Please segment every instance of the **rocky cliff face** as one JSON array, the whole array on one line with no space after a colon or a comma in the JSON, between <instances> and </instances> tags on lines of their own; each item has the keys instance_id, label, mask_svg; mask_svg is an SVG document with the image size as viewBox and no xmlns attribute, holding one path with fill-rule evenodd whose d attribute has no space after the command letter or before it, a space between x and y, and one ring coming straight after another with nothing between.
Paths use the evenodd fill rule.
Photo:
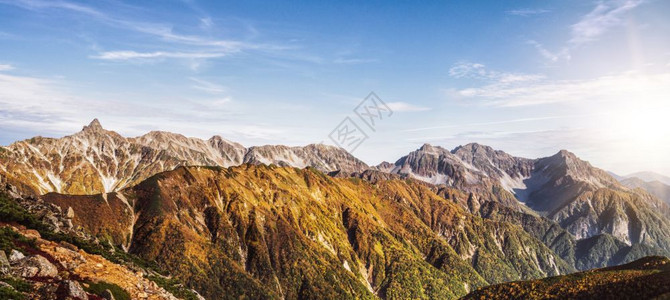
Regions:
<instances>
[{"instance_id":1,"label":"rocky cliff face","mask_svg":"<svg viewBox=\"0 0 670 300\"><path fill-rule=\"evenodd\" d=\"M125 138L114 132L103 129L99 121L95 120L76 134L57 139L38 137L15 143L7 147L0 148L0 175L24 193L31 194L45 194L51 192L79 195L86 194L108 193L132 186L153 175L163 171L171 170L178 166L195 165L228 167L248 163L271 163L302 168L309 166L324 172L341 171L348 173L366 170L368 166L342 149L323 145L311 145L304 147L266 146L247 149L241 145L216 136L206 141L195 138L188 138L178 134L155 131L136 138Z\"/></svg>"},{"instance_id":2,"label":"rocky cliff face","mask_svg":"<svg viewBox=\"0 0 670 300\"><path fill-rule=\"evenodd\" d=\"M110 214L113 219L96 223L91 220L108 220L94 213L107 214L102 207L109 206L98 196L57 197L54 193L45 199L62 207L72 207L76 216L84 216L72 222L93 232L102 232L102 228L114 228L118 231L105 234L112 243L129 246L130 252L168 269L210 299L222 293L235 296L302 298L319 297L448 298L462 296L472 289L491 283L531 277L536 278L568 272L573 269L542 243L518 227L508 223L481 219L471 215L457 205L433 193L429 186L422 183L376 176L373 170L361 174L361 178L331 178L315 170L245 165L229 169L196 167L181 168L152 177L134 187L106 197L112 208L125 197L133 207L134 215ZM135 222L132 227L108 225L128 222Z\"/></svg>"},{"instance_id":3,"label":"rocky cliff face","mask_svg":"<svg viewBox=\"0 0 670 300\"><path fill-rule=\"evenodd\" d=\"M420 148L399 159L392 168L387 164L377 168L390 172L414 178L435 184L444 184L455 187L460 188L485 184L500 184L506 191L513 192L515 188L523 185L522 181L529 176L532 165L532 160L513 157L501 151L497 151L489 147L477 144L469 144L450 151L438 146L425 144Z\"/></svg>"},{"instance_id":4,"label":"rocky cliff face","mask_svg":"<svg viewBox=\"0 0 670 300\"><path fill-rule=\"evenodd\" d=\"M489 201L497 202L518 212L533 213L526 206L556 222L578 240L604 234L609 234L627 245L640 244L668 251L670 243L669 210L668 206L649 194L640 190L632 190L622 185L608 173L592 166L568 151L563 150L553 156L534 160L513 157L501 151L477 144L469 144L450 151L426 144L419 149L400 159L392 167L387 164L376 168L384 171L433 183L443 184L473 193L467 201L461 201L461 205L476 214Z\"/></svg>"},{"instance_id":5,"label":"rocky cliff face","mask_svg":"<svg viewBox=\"0 0 670 300\"><path fill-rule=\"evenodd\" d=\"M517 192L528 206L557 222L579 240L602 234L610 234L627 245L642 244L670 251L670 219L668 218L670 210L666 204L646 192L628 189L607 173L578 158L573 154L563 150L553 156L537 160L530 177L525 180L526 189Z\"/></svg>"},{"instance_id":6,"label":"rocky cliff face","mask_svg":"<svg viewBox=\"0 0 670 300\"><path fill-rule=\"evenodd\" d=\"M312 144L304 147L289 147L281 145L250 147L244 157L244 163L286 166L301 168L311 167L323 172L329 172L340 171L346 174L363 171L369 168L367 165L350 154L343 149L330 146L316 144Z\"/></svg>"},{"instance_id":7,"label":"rocky cliff face","mask_svg":"<svg viewBox=\"0 0 670 300\"><path fill-rule=\"evenodd\" d=\"M145 261L118 250L107 243L103 237L99 238L86 232L81 226L73 226L71 222L74 215L73 209L62 210L59 206L33 198L14 198L11 187L5 189L4 183L0 188L0 299L176 299L199 299L199 295L172 279L159 274L166 272Z\"/></svg>"},{"instance_id":8,"label":"rocky cliff face","mask_svg":"<svg viewBox=\"0 0 670 300\"><path fill-rule=\"evenodd\" d=\"M514 196L517 188L524 187L523 180L527 178L532 168L532 160L513 157L501 151L496 151L489 147L476 144L469 144L450 151L438 146L425 144L420 148L401 158L393 164L385 163L378 165L376 169L405 177L412 178L438 185L444 185L490 198L494 198L498 201L506 205L520 209L518 201ZM480 198L474 198L479 206Z\"/></svg>"},{"instance_id":9,"label":"rocky cliff face","mask_svg":"<svg viewBox=\"0 0 670 300\"><path fill-rule=\"evenodd\" d=\"M531 174L524 182L525 187L517 189L517 194L521 200L534 209L543 213L551 214L572 201L585 192L594 191L603 188L618 190L626 189L618 184L617 180L604 171L596 168L578 158L573 153L562 150L552 156L539 159L534 163Z\"/></svg>"},{"instance_id":10,"label":"rocky cliff face","mask_svg":"<svg viewBox=\"0 0 670 300\"><path fill-rule=\"evenodd\" d=\"M109 295L131 299L164 299L177 300L178 298L145 277L142 272L136 272L125 266L113 263L98 255L93 255L65 242L56 242L48 240L42 238L37 231L0 224L0 235L12 234L12 240L17 242L19 246L11 250L8 262L9 271L0 275L0 298L7 299L75 299L81 300L94 299L105 299L100 296ZM0 250L0 256L5 256L4 250Z\"/></svg>"}]
</instances>

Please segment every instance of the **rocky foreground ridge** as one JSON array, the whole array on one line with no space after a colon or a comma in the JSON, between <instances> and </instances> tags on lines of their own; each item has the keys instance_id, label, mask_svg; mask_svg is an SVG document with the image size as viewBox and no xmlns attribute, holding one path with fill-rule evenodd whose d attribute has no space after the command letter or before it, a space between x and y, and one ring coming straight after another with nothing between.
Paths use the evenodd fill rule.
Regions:
<instances>
[{"instance_id":1,"label":"rocky foreground ridge","mask_svg":"<svg viewBox=\"0 0 670 300\"><path fill-rule=\"evenodd\" d=\"M113 246L104 244L97 238L72 225L72 211L62 211L58 207L33 198L29 199L15 198L10 187L7 191L3 187L0 191L0 299L180 299L202 299L197 293L184 287L172 279L158 273L163 271L147 262L123 252L118 252Z\"/></svg>"}]
</instances>

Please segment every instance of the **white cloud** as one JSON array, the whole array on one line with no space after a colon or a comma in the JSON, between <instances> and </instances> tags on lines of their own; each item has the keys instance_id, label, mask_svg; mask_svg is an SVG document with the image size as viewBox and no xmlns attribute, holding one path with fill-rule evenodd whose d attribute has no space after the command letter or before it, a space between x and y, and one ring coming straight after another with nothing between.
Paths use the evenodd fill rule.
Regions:
<instances>
[{"instance_id":1,"label":"white cloud","mask_svg":"<svg viewBox=\"0 0 670 300\"><path fill-rule=\"evenodd\" d=\"M485 68L485 65L477 63L460 62L462 63L458 63L451 68L450 67L449 74L450 76L456 78L488 78L488 73Z\"/></svg>"},{"instance_id":2,"label":"white cloud","mask_svg":"<svg viewBox=\"0 0 670 300\"><path fill-rule=\"evenodd\" d=\"M11 65L7 64L0 64L0 71L9 71L14 69L15 68Z\"/></svg>"},{"instance_id":3,"label":"white cloud","mask_svg":"<svg viewBox=\"0 0 670 300\"><path fill-rule=\"evenodd\" d=\"M497 121L482 122L466 123L460 123L445 125L425 127L406 129L400 131L407 132L430 131L440 129L459 128L478 127L496 125L501 125L518 123L522 123L542 121L562 119L576 118L585 117L589 117L596 116L593 114L584 115L574 114L569 115L561 115L540 117L520 118Z\"/></svg>"},{"instance_id":4,"label":"white cloud","mask_svg":"<svg viewBox=\"0 0 670 300\"><path fill-rule=\"evenodd\" d=\"M277 55L277 51L292 49L285 46L227 39L219 39L208 36L188 35L176 33L171 25L136 21L116 16L103 12L92 7L66 1L54 1L26 0L10 1L0 0L0 3L8 4L35 11L50 10L64 10L87 16L102 24L151 36L164 42L173 44L171 49L175 49L175 47L188 46L188 50L178 51L164 51L144 52L132 50L109 51L90 56L91 58L122 61L129 60L157 58L188 59L205 59L218 58L243 51L248 50L260 51ZM209 27L214 24L210 17L200 19L201 27ZM197 69L197 64L190 63L191 69ZM151 47L156 47L155 42Z\"/></svg>"},{"instance_id":5,"label":"white cloud","mask_svg":"<svg viewBox=\"0 0 670 300\"><path fill-rule=\"evenodd\" d=\"M546 59L551 61L552 62L556 62L561 59L570 60L570 56L569 51L566 47L560 51L555 53L550 51L543 46L542 44L538 42L533 40L529 40L528 43L534 46L536 49L540 54L542 56Z\"/></svg>"},{"instance_id":6,"label":"white cloud","mask_svg":"<svg viewBox=\"0 0 670 300\"><path fill-rule=\"evenodd\" d=\"M191 78L189 79L195 83L195 84L191 85L192 88L210 93L214 94L218 94L222 93L226 91L226 89L224 86L214 83L201 79L195 78Z\"/></svg>"},{"instance_id":7,"label":"white cloud","mask_svg":"<svg viewBox=\"0 0 670 300\"><path fill-rule=\"evenodd\" d=\"M544 9L515 9L517 10L512 10L506 11L506 14L510 15L519 16L525 17L535 15L542 14L550 12L550 10Z\"/></svg>"},{"instance_id":8,"label":"white cloud","mask_svg":"<svg viewBox=\"0 0 670 300\"><path fill-rule=\"evenodd\" d=\"M164 52L160 51L152 52L120 51L109 51L100 53L99 55L91 56L93 58L105 60L112 60L121 61L126 60L147 59L170 58L187 58L192 59L213 58L222 57L226 55L225 53L207 52Z\"/></svg>"},{"instance_id":9,"label":"white cloud","mask_svg":"<svg viewBox=\"0 0 670 300\"><path fill-rule=\"evenodd\" d=\"M338 64L360 64L378 62L378 60L376 59L372 59L352 58L338 58L333 61L333 63Z\"/></svg>"},{"instance_id":10,"label":"white cloud","mask_svg":"<svg viewBox=\"0 0 670 300\"><path fill-rule=\"evenodd\" d=\"M27 9L31 10L52 9L57 9L68 10L91 15L96 16L102 16L102 13L96 10L89 7L74 3L63 1L50 1L28 0L9 0L11 1L2 0L0 3L13 5Z\"/></svg>"},{"instance_id":11,"label":"white cloud","mask_svg":"<svg viewBox=\"0 0 670 300\"><path fill-rule=\"evenodd\" d=\"M48 79L9 75L0 73L0 127L9 129L14 128L22 130L34 130L48 128L46 134L57 132L63 132L63 129L74 129L68 125L77 113L84 113L91 105L91 101L82 101L77 103L57 82Z\"/></svg>"},{"instance_id":12,"label":"white cloud","mask_svg":"<svg viewBox=\"0 0 670 300\"><path fill-rule=\"evenodd\" d=\"M390 102L386 105L394 112L409 112L426 111L431 109L427 107L413 105L405 102Z\"/></svg>"},{"instance_id":13,"label":"white cloud","mask_svg":"<svg viewBox=\"0 0 670 300\"><path fill-rule=\"evenodd\" d=\"M501 72L488 69L484 64L476 63L461 62L453 66L449 71L449 75L454 78L464 78L480 80L494 82L499 85L506 85L519 82L534 81L539 80L544 78L544 75L505 72Z\"/></svg>"},{"instance_id":14,"label":"white cloud","mask_svg":"<svg viewBox=\"0 0 670 300\"><path fill-rule=\"evenodd\" d=\"M614 0L610 1L599 1L596 5L590 12L582 16L579 21L570 26L570 37L565 46L562 46L560 51L550 51L539 42L533 40L527 41L530 45L534 46L541 56L552 62L556 62L560 60L570 60L572 51L577 47L597 40L606 33L614 28L623 24L625 20L624 17L626 13L632 10L645 2L645 0Z\"/></svg>"},{"instance_id":15,"label":"white cloud","mask_svg":"<svg viewBox=\"0 0 670 300\"><path fill-rule=\"evenodd\" d=\"M291 110L282 108L283 103L275 103L261 107L234 101L231 97L219 94L203 99L177 98L158 101L135 101L131 99L117 100L115 96L110 99L95 99L82 95L78 95L70 91L69 84L61 79L52 79L11 75L0 72L0 129L17 132L31 132L35 135L52 136L60 136L78 131L93 118L100 118L104 125L127 136L143 134L150 130L166 130L203 138L207 138L215 134L223 135L229 139L248 144L266 144L270 142L299 143L307 142L303 135L288 134L302 129L288 129L287 125L275 124L263 124L263 120L271 119L276 114L284 115ZM223 86L209 86L213 90L224 90Z\"/></svg>"},{"instance_id":16,"label":"white cloud","mask_svg":"<svg viewBox=\"0 0 670 300\"><path fill-rule=\"evenodd\" d=\"M205 18L200 18L200 27L203 29L210 29L214 24L211 18L209 17L203 17Z\"/></svg>"},{"instance_id":17,"label":"white cloud","mask_svg":"<svg viewBox=\"0 0 670 300\"><path fill-rule=\"evenodd\" d=\"M467 99L479 100L488 105L501 106L522 106L564 102L591 101L620 101L624 102L633 101L663 101L670 93L670 73L648 74L642 74L635 72L625 72L620 74L597 77L592 79L578 80L536 80L518 81L512 84L504 84L499 81L482 85L482 86L457 90L451 90L451 95Z\"/></svg>"},{"instance_id":18,"label":"white cloud","mask_svg":"<svg viewBox=\"0 0 670 300\"><path fill-rule=\"evenodd\" d=\"M581 18L581 20L571 26L571 38L569 42L574 45L578 45L595 40L610 29L623 23L623 15L627 12L642 4L644 0L617 0L619 1L599 2L593 10Z\"/></svg>"}]
</instances>

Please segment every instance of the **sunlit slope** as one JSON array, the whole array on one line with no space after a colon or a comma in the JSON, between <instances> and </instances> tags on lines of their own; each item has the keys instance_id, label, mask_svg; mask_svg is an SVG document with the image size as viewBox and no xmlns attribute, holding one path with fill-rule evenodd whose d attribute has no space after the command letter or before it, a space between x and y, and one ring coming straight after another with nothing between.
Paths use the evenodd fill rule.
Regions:
<instances>
[{"instance_id":1,"label":"sunlit slope","mask_svg":"<svg viewBox=\"0 0 670 300\"><path fill-rule=\"evenodd\" d=\"M670 298L670 259L663 257L656 257L652 256L640 259L625 265L588 271L579 273L537 280L514 282L490 286L479 290L468 295L462 299L621 299L625 298L646 299L665 299Z\"/></svg>"},{"instance_id":2,"label":"sunlit slope","mask_svg":"<svg viewBox=\"0 0 670 300\"><path fill-rule=\"evenodd\" d=\"M300 298L370 298L376 296L387 299L410 298L455 298L491 283L564 274L574 270L541 242L513 224L482 219L468 213L458 205L437 195L425 184L409 180L367 180L356 178L330 178L317 170L244 165L230 168L183 167L151 177L135 187L116 194L70 197L51 194L46 199L66 209L72 207L76 215L74 222L92 231L106 234L111 242L129 248L131 252L166 267L208 298L215 298L219 295ZM109 210L124 205L133 211L129 214L113 213ZM366 172L369 178L376 172Z\"/></svg>"}]
</instances>

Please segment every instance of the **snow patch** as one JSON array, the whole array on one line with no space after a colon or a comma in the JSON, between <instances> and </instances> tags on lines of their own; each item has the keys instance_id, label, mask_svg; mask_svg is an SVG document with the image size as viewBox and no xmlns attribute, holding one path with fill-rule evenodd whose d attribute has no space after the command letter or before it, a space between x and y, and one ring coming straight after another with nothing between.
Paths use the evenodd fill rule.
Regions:
<instances>
[{"instance_id":1,"label":"snow patch","mask_svg":"<svg viewBox=\"0 0 670 300\"><path fill-rule=\"evenodd\" d=\"M99 171L100 178L104 189L104 193L108 193L113 192L115 186L117 182L117 179L111 176L107 176L103 175L103 173Z\"/></svg>"},{"instance_id":2,"label":"snow patch","mask_svg":"<svg viewBox=\"0 0 670 300\"><path fill-rule=\"evenodd\" d=\"M347 260L344 260L343 265L344 268L350 272L351 272L351 269L349 265Z\"/></svg>"},{"instance_id":3,"label":"snow patch","mask_svg":"<svg viewBox=\"0 0 670 300\"><path fill-rule=\"evenodd\" d=\"M48 172L47 173L47 177L51 183L54 187L56 192L61 193L62 188L63 184L61 179L54 174L54 173L50 171Z\"/></svg>"},{"instance_id":4,"label":"snow patch","mask_svg":"<svg viewBox=\"0 0 670 300\"><path fill-rule=\"evenodd\" d=\"M334 255L336 255L336 252L333 246L329 242L322 234L321 232L318 232L317 237L318 242L328 250Z\"/></svg>"},{"instance_id":5,"label":"snow patch","mask_svg":"<svg viewBox=\"0 0 670 300\"><path fill-rule=\"evenodd\" d=\"M421 176L411 171L408 173L409 177L425 182L432 184L438 185L441 184L449 184L449 178L447 175L441 174L436 174L429 176Z\"/></svg>"}]
</instances>

